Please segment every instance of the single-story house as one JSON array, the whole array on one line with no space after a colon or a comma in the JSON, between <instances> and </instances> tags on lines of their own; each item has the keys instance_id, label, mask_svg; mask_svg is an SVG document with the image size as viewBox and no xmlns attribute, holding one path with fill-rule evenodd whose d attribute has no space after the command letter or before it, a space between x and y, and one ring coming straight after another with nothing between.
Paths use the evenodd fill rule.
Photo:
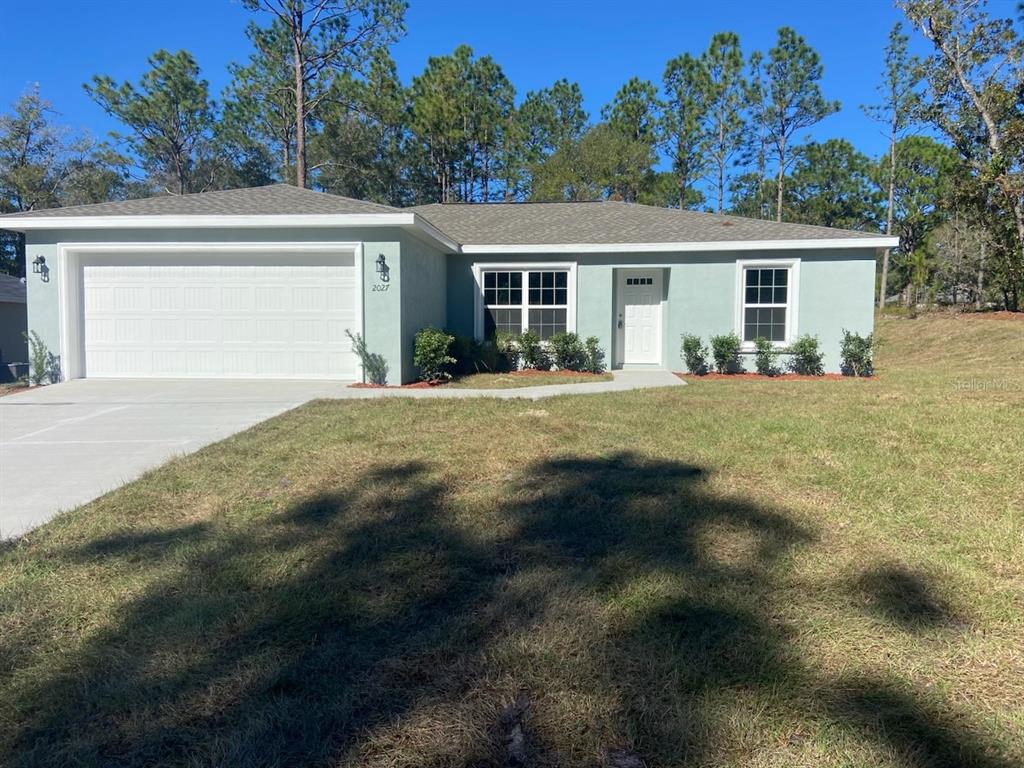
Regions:
<instances>
[{"instance_id":1,"label":"single-story house","mask_svg":"<svg viewBox=\"0 0 1024 768\"><path fill-rule=\"evenodd\" d=\"M872 331L876 254L898 239L859 232L669 209L619 202L442 204L397 208L282 185L123 201L0 216L0 228L25 232L28 264L28 324L61 359L64 377L228 377L357 379L362 373L345 331L362 334L370 351L385 356L393 382L413 380L413 337L420 328L434 326L481 338L500 330L516 333L530 329L545 337L562 330L599 338L613 368L643 366L680 370L680 335L738 333L749 351L757 335L783 346L804 333L819 337L828 370L838 370L841 330Z\"/></svg>"},{"instance_id":2,"label":"single-story house","mask_svg":"<svg viewBox=\"0 0 1024 768\"><path fill-rule=\"evenodd\" d=\"M10 275L0 274L0 381L7 381L7 363L27 362L28 352L25 336L27 325L26 283L21 279Z\"/></svg>"}]
</instances>

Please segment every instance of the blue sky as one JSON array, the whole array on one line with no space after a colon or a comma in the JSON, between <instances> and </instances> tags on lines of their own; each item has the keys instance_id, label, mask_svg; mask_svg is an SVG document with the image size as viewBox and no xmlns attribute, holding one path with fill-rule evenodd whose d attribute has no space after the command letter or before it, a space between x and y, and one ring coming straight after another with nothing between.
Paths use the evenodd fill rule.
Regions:
<instances>
[{"instance_id":1,"label":"blue sky","mask_svg":"<svg viewBox=\"0 0 1024 768\"><path fill-rule=\"evenodd\" d=\"M769 49L779 26L792 25L821 54L825 69L823 88L827 97L842 100L842 111L824 121L811 132L814 139L845 137L872 156L883 152L886 140L858 106L874 100L884 44L892 24L902 17L890 0L800 0L747 2L739 0L644 0L626 4L601 0L518 0L498 3L487 0L411 0L407 17L408 35L392 50L403 82L420 72L429 56L450 52L457 44L468 43L478 55L491 54L516 86L519 96L563 77L580 82L588 109L594 117L622 83L635 74L659 82L666 60L683 52L700 53L716 30L736 30L746 51ZM5 3L2 13L5 28L19 32L5 37L5 62L0 94L3 110L35 82L67 124L102 136L117 126L83 93L82 84L98 73L135 81L146 66L146 56L160 48L189 50L196 57L215 95L227 82L226 64L247 58L248 46L242 30L252 15L236 0L52 0L46 3ZM992 14L1014 17L1016 0L992 0Z\"/></svg>"}]
</instances>

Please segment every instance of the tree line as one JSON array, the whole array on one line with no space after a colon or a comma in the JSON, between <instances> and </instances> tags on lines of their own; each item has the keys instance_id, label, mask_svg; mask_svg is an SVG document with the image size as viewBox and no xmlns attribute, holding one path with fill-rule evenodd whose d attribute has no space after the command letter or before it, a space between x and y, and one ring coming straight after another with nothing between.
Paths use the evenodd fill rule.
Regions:
<instances>
[{"instance_id":1,"label":"tree line","mask_svg":"<svg viewBox=\"0 0 1024 768\"><path fill-rule=\"evenodd\" d=\"M888 151L871 158L843 139L808 141L806 131L841 107L822 92L821 56L792 27L782 27L768 51L745 51L735 32L716 33L702 53L683 53L667 62L659 82L630 77L596 116L587 113L580 84L563 79L520 96L496 60L462 44L449 54L430 57L422 71L403 84L389 50L404 33L405 2L391 0L243 0L254 15L244 32L253 50L247 60L229 65L230 83L216 99L189 52L156 51L135 83L96 74L83 88L122 127L105 141L63 127L38 89L27 91L0 120L0 211L18 211L163 193L179 194L283 182L402 207L416 203L610 199L900 235L901 247L879 261L879 301L972 303L1019 310L1024 278L1024 46L1012 20L991 17L980 0L899 0L908 25L896 24L882 52L877 102L861 106L888 137ZM23 273L18 237L8 234L3 241L3 270ZM930 55L920 59L909 53L910 33L930 43Z\"/></svg>"}]
</instances>

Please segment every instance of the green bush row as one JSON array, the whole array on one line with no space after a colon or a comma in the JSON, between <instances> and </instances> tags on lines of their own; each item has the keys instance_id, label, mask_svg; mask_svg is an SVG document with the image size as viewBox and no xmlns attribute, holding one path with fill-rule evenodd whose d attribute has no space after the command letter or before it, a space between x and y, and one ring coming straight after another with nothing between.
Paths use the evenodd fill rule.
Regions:
<instances>
[{"instance_id":1,"label":"green bush row","mask_svg":"<svg viewBox=\"0 0 1024 768\"><path fill-rule=\"evenodd\" d=\"M819 376L824 374L823 357L817 337L805 333L797 339L787 348L781 349L764 337L756 338L754 345L755 369L761 375L773 376L782 373L778 361L780 353L788 356L786 368L793 373L804 375ZM704 375L710 370L709 354L717 373L735 373L744 371L740 360L741 342L735 332L709 337L710 351L699 336L691 334L682 334L680 354L689 372L698 375ZM841 345L841 371L847 376L870 376L873 372L873 334L865 336L844 330Z\"/></svg>"},{"instance_id":2,"label":"green bush row","mask_svg":"<svg viewBox=\"0 0 1024 768\"><path fill-rule=\"evenodd\" d=\"M484 372L503 372L521 369L548 370L555 369L581 372L600 373L605 370L605 355L596 336L581 340L577 334L569 332L555 334L546 342L542 342L538 335L529 331L518 336L499 332L493 340L479 340L463 335L428 327L420 330L416 335L414 345L414 363L419 370L421 381L450 380L453 376Z\"/></svg>"}]
</instances>

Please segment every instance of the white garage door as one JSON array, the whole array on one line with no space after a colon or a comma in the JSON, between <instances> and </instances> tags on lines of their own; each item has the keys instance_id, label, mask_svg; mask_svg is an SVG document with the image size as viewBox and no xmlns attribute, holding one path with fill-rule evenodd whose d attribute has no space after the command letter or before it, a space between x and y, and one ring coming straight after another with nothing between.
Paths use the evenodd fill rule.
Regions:
<instances>
[{"instance_id":1,"label":"white garage door","mask_svg":"<svg viewBox=\"0 0 1024 768\"><path fill-rule=\"evenodd\" d=\"M85 376L93 377L355 378L358 367L345 329L356 331L356 275L353 253L242 254L187 254L89 255L82 263Z\"/></svg>"}]
</instances>

